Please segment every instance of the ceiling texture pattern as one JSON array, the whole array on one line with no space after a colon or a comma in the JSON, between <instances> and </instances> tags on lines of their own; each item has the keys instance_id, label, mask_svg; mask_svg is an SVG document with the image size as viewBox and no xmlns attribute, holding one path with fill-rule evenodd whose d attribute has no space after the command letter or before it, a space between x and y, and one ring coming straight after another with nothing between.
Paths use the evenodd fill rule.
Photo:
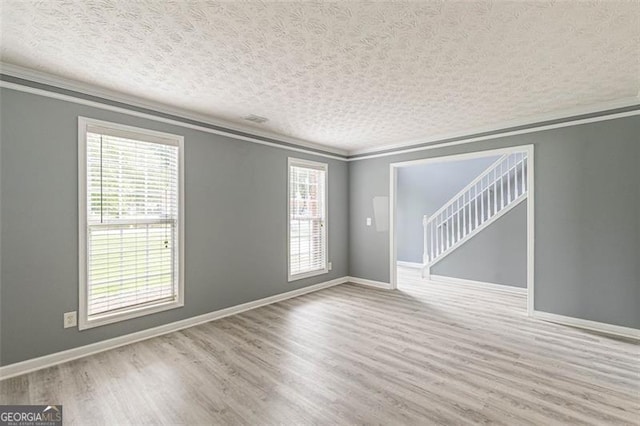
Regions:
<instances>
[{"instance_id":1,"label":"ceiling texture pattern","mask_svg":"<svg viewBox=\"0 0 640 426\"><path fill-rule=\"evenodd\" d=\"M467 2L319 3L94 0L36 1L2 0L1 61L252 127L242 117L253 114L270 118L255 128L354 152L426 137L433 137L555 111L637 96L640 88L640 1Z\"/></svg>"}]
</instances>

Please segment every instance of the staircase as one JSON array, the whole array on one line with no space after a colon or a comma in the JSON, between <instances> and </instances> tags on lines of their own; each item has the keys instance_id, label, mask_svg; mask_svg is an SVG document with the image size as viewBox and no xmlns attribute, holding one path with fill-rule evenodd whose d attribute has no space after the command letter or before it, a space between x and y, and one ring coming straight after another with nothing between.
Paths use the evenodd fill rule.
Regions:
<instances>
[{"instance_id":1,"label":"staircase","mask_svg":"<svg viewBox=\"0 0 640 426\"><path fill-rule=\"evenodd\" d=\"M432 267L483 229L488 226L521 202L527 197L528 186L527 177L527 154L522 152L503 155L431 216L424 216L423 221L424 236L423 247L423 265L422 275L428 277Z\"/></svg>"}]
</instances>

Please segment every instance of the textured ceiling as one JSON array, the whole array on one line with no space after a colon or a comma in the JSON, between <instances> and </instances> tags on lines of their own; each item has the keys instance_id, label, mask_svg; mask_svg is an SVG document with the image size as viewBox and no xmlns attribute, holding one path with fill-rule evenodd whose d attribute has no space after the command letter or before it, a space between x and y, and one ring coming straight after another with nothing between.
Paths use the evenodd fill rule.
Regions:
<instances>
[{"instance_id":1,"label":"textured ceiling","mask_svg":"<svg viewBox=\"0 0 640 426\"><path fill-rule=\"evenodd\" d=\"M308 141L353 151L369 149L422 137L432 137L569 108L636 96L640 87L640 2L589 2L514 2L274 3L252 2L94 0L38 1L2 0L2 61L42 71L250 126L242 117L253 113L270 119L258 128Z\"/></svg>"}]
</instances>

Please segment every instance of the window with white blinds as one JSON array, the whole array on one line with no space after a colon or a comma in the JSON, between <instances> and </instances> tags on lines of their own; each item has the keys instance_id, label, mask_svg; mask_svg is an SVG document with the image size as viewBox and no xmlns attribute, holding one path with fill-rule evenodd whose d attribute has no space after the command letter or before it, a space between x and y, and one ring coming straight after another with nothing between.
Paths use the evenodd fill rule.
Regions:
<instances>
[{"instance_id":1,"label":"window with white blinds","mask_svg":"<svg viewBox=\"0 0 640 426\"><path fill-rule=\"evenodd\" d=\"M81 183L81 244L84 248L84 257L81 261L81 304L80 327L85 328L135 317L183 305L181 266L182 232L181 175L182 137L80 118L81 170L85 173Z\"/></svg>"},{"instance_id":2,"label":"window with white blinds","mask_svg":"<svg viewBox=\"0 0 640 426\"><path fill-rule=\"evenodd\" d=\"M289 281L327 272L327 164L290 158L288 169L288 215Z\"/></svg>"}]
</instances>

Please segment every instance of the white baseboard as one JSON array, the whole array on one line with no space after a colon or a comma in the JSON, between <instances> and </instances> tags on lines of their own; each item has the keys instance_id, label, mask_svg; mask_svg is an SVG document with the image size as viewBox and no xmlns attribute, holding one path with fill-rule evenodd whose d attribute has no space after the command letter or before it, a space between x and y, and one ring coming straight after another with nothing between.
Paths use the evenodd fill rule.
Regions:
<instances>
[{"instance_id":1,"label":"white baseboard","mask_svg":"<svg viewBox=\"0 0 640 426\"><path fill-rule=\"evenodd\" d=\"M399 261L397 261L397 265L402 267L406 267L416 269L422 269L424 266L424 264L415 262Z\"/></svg>"},{"instance_id":2,"label":"white baseboard","mask_svg":"<svg viewBox=\"0 0 640 426\"><path fill-rule=\"evenodd\" d=\"M336 279L261 299L230 307L178 321L125 335L47 355L15 363L0 367L0 380L24 374L91 355L183 329L267 305L351 281L349 277L342 277Z\"/></svg>"},{"instance_id":3,"label":"white baseboard","mask_svg":"<svg viewBox=\"0 0 640 426\"><path fill-rule=\"evenodd\" d=\"M438 275L431 275L429 279L435 282L449 283L458 285L462 285L471 287L503 292L514 294L526 295L528 289L493 283L483 282L458 278Z\"/></svg>"},{"instance_id":4,"label":"white baseboard","mask_svg":"<svg viewBox=\"0 0 640 426\"><path fill-rule=\"evenodd\" d=\"M640 329L631 328L578 318L540 311L534 310L532 316L534 318L555 323L584 329L612 335L622 337L640 340Z\"/></svg>"},{"instance_id":5,"label":"white baseboard","mask_svg":"<svg viewBox=\"0 0 640 426\"><path fill-rule=\"evenodd\" d=\"M365 279L356 277L347 277L349 282L362 285L373 287L380 289L391 290L392 288L391 284L384 282Z\"/></svg>"}]
</instances>

